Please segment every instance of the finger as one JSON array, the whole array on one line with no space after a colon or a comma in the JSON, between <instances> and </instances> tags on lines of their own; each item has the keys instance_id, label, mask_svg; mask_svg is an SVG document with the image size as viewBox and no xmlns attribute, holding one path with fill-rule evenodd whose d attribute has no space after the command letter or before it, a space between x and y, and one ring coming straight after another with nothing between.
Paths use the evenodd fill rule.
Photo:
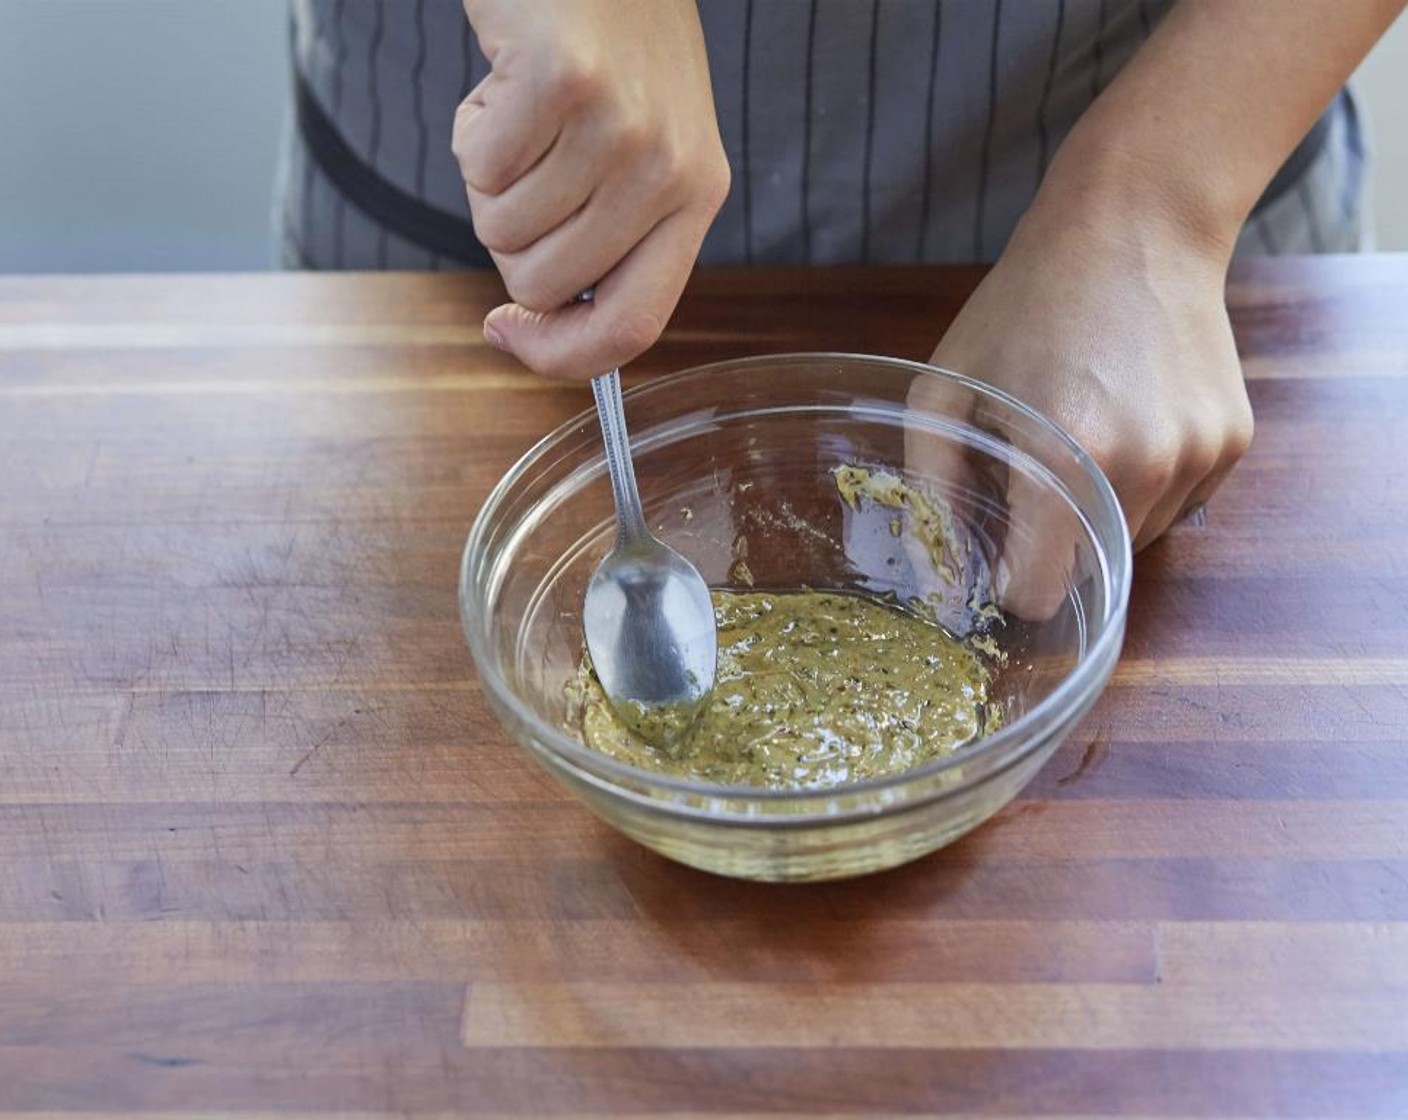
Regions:
<instances>
[{"instance_id":1,"label":"finger","mask_svg":"<svg viewBox=\"0 0 1408 1120\"><path fill-rule=\"evenodd\" d=\"M1080 520L1069 504L1033 476L1014 466L1008 489L1008 527L995 579L998 602L1004 609L1028 621L1039 622L1055 617L1076 582L1076 551L1081 533Z\"/></svg>"},{"instance_id":2,"label":"finger","mask_svg":"<svg viewBox=\"0 0 1408 1120\"><path fill-rule=\"evenodd\" d=\"M533 311L550 312L560 308L582 290L611 274L660 223L666 203L654 194L647 198L627 184L607 182L594 191L586 206L566 222L518 253L497 254L495 258L510 294L517 303Z\"/></svg>"},{"instance_id":3,"label":"finger","mask_svg":"<svg viewBox=\"0 0 1408 1120\"><path fill-rule=\"evenodd\" d=\"M1149 515L1135 540L1134 546L1136 551L1151 544L1192 512L1204 506L1227 477L1236 461L1236 456L1224 456L1224 460L1212 470L1195 479L1193 483L1184 490L1173 493Z\"/></svg>"},{"instance_id":4,"label":"finger","mask_svg":"<svg viewBox=\"0 0 1408 1120\"><path fill-rule=\"evenodd\" d=\"M958 435L971 422L972 394L963 385L938 374L917 374L906 395L906 408L914 420L905 427L905 462L912 475L923 481L932 491L950 499L971 493L974 486L973 472L967 446Z\"/></svg>"},{"instance_id":5,"label":"finger","mask_svg":"<svg viewBox=\"0 0 1408 1120\"><path fill-rule=\"evenodd\" d=\"M1179 450L1164 457L1151 456L1146 468L1151 474L1149 479L1150 509L1140 527L1131 530L1133 547L1137 551L1153 543L1194 503L1193 496L1207 480L1223 477L1235 461L1236 456L1226 453L1223 439L1206 433L1199 437L1183 440ZM1171 467L1160 479L1157 465L1160 461Z\"/></svg>"},{"instance_id":6,"label":"finger","mask_svg":"<svg viewBox=\"0 0 1408 1120\"><path fill-rule=\"evenodd\" d=\"M1234 460L1218 468L1207 476L1199 485L1194 488L1181 512L1185 514L1198 507L1205 506L1221 487L1228 477L1235 464Z\"/></svg>"},{"instance_id":7,"label":"finger","mask_svg":"<svg viewBox=\"0 0 1408 1120\"><path fill-rule=\"evenodd\" d=\"M958 633L970 629L975 589L986 600L991 582L987 559L996 554L985 534L985 509L1002 491L984 495L972 450L961 436L972 420L972 393L962 385L939 375L917 374L905 399L909 416L904 435L906 477L933 503L939 516L937 539L919 524L913 510L901 544L909 562L911 585L905 592L927 602L940 622Z\"/></svg>"},{"instance_id":8,"label":"finger","mask_svg":"<svg viewBox=\"0 0 1408 1120\"><path fill-rule=\"evenodd\" d=\"M538 96L523 96L523 91L514 89L492 72L457 109L453 129L452 147L467 187L482 195L499 195L529 171L551 148L559 133L561 115L550 98Z\"/></svg>"},{"instance_id":9,"label":"finger","mask_svg":"<svg viewBox=\"0 0 1408 1120\"><path fill-rule=\"evenodd\" d=\"M1189 472L1185 470L1172 485L1168 486L1146 515L1137 530L1132 530L1132 542L1134 551L1140 551L1156 541L1182 514L1192 504L1192 494L1206 475L1205 471Z\"/></svg>"},{"instance_id":10,"label":"finger","mask_svg":"<svg viewBox=\"0 0 1408 1120\"><path fill-rule=\"evenodd\" d=\"M628 363L656 342L677 303L693 265L704 231L698 219L679 211L652 230L596 288L592 302L571 304L545 313L531 311L516 303L494 309L485 320L485 336L541 375L563 378L587 378Z\"/></svg>"},{"instance_id":11,"label":"finger","mask_svg":"<svg viewBox=\"0 0 1408 1120\"><path fill-rule=\"evenodd\" d=\"M1135 552L1139 552L1155 542L1194 504L1190 498L1191 490L1180 487L1165 496L1158 505L1151 510L1132 537L1132 547Z\"/></svg>"},{"instance_id":12,"label":"finger","mask_svg":"<svg viewBox=\"0 0 1408 1120\"><path fill-rule=\"evenodd\" d=\"M476 236L490 252L506 255L519 253L561 226L581 210L591 198L595 184L600 181L603 161L596 145L588 145L581 131L562 133L536 164L501 193L492 196L469 187L468 195Z\"/></svg>"}]
</instances>

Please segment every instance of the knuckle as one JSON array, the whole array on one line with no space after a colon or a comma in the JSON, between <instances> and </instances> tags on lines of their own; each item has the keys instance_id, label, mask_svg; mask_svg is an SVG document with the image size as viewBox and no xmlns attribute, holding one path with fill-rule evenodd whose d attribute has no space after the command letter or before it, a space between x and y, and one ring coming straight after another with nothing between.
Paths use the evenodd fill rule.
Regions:
<instances>
[{"instance_id":1,"label":"knuckle","mask_svg":"<svg viewBox=\"0 0 1408 1120\"><path fill-rule=\"evenodd\" d=\"M1139 507L1152 506L1165 493L1180 474L1184 456L1184 448L1179 442L1158 434L1149 434L1144 439L1122 438L1112 432L1078 439L1109 479L1123 501Z\"/></svg>"},{"instance_id":2,"label":"knuckle","mask_svg":"<svg viewBox=\"0 0 1408 1120\"><path fill-rule=\"evenodd\" d=\"M677 149L668 151L661 156L657 174L658 185L665 193L683 200L690 208L705 211L711 219L722 207L731 187L731 169L721 147L706 154L701 158Z\"/></svg>"},{"instance_id":3,"label":"knuckle","mask_svg":"<svg viewBox=\"0 0 1408 1120\"><path fill-rule=\"evenodd\" d=\"M667 147L653 153L647 174L649 180L656 193L674 196L689 185L690 171L683 153L674 148Z\"/></svg>"},{"instance_id":4,"label":"knuckle","mask_svg":"<svg viewBox=\"0 0 1408 1120\"><path fill-rule=\"evenodd\" d=\"M701 187L705 204L710 208L711 213L716 213L723 205L731 189L732 172L725 153L720 149L710 161L701 179Z\"/></svg>"},{"instance_id":5,"label":"knuckle","mask_svg":"<svg viewBox=\"0 0 1408 1120\"><path fill-rule=\"evenodd\" d=\"M473 223L476 237L483 247L492 254L505 254L510 253L516 248L498 228L490 224L476 219Z\"/></svg>"},{"instance_id":6,"label":"knuckle","mask_svg":"<svg viewBox=\"0 0 1408 1120\"><path fill-rule=\"evenodd\" d=\"M1254 430L1254 421L1249 403L1244 398L1229 409L1224 409L1217 425L1198 427L1187 440L1183 460L1188 472L1201 478L1217 470L1229 468L1238 461L1250 446Z\"/></svg>"},{"instance_id":7,"label":"knuckle","mask_svg":"<svg viewBox=\"0 0 1408 1120\"><path fill-rule=\"evenodd\" d=\"M578 56L566 52L555 57L546 69L541 86L542 95L550 103L562 108L576 107L592 101L601 89L602 79L600 72Z\"/></svg>"},{"instance_id":8,"label":"knuckle","mask_svg":"<svg viewBox=\"0 0 1408 1120\"><path fill-rule=\"evenodd\" d=\"M1164 494L1182 473L1182 467L1185 460L1186 450L1181 441L1160 437L1151 440L1147 445L1138 468L1139 490L1155 498Z\"/></svg>"},{"instance_id":9,"label":"knuckle","mask_svg":"<svg viewBox=\"0 0 1408 1120\"><path fill-rule=\"evenodd\" d=\"M513 182L510 165L512 145L506 145L493 135L493 131L481 120L484 108L466 101L457 108L451 138L451 150L467 188L485 195L492 196L502 193Z\"/></svg>"},{"instance_id":10,"label":"knuckle","mask_svg":"<svg viewBox=\"0 0 1408 1120\"><path fill-rule=\"evenodd\" d=\"M477 109L466 102L461 104L456 111L451 140L451 149L466 184L475 189L485 189L490 170L484 157L483 146L473 143L471 126Z\"/></svg>"},{"instance_id":11,"label":"knuckle","mask_svg":"<svg viewBox=\"0 0 1408 1120\"><path fill-rule=\"evenodd\" d=\"M517 304L532 312L546 313L555 309L562 303L551 280L539 267L510 264L504 272L505 285L510 296Z\"/></svg>"},{"instance_id":12,"label":"knuckle","mask_svg":"<svg viewBox=\"0 0 1408 1120\"><path fill-rule=\"evenodd\" d=\"M653 138L649 129L643 122L636 120L626 120L617 124L614 130L614 146L620 156L631 158L642 158L651 154ZM651 160L652 172L657 161Z\"/></svg>"},{"instance_id":13,"label":"knuckle","mask_svg":"<svg viewBox=\"0 0 1408 1120\"><path fill-rule=\"evenodd\" d=\"M470 150L463 150L456 153L462 177L468 189L486 196L496 196L502 193L512 182L507 166L500 160L492 156L481 147Z\"/></svg>"},{"instance_id":14,"label":"knuckle","mask_svg":"<svg viewBox=\"0 0 1408 1120\"><path fill-rule=\"evenodd\" d=\"M482 245L492 253L507 254L515 251L521 247L516 241L511 223L501 208L482 203L470 205L475 235Z\"/></svg>"},{"instance_id":15,"label":"knuckle","mask_svg":"<svg viewBox=\"0 0 1408 1120\"><path fill-rule=\"evenodd\" d=\"M1225 458L1230 463L1235 463L1248 451L1254 438L1255 428L1254 418L1249 405L1241 413L1232 424L1227 434L1225 442Z\"/></svg>"},{"instance_id":16,"label":"knuckle","mask_svg":"<svg viewBox=\"0 0 1408 1120\"><path fill-rule=\"evenodd\" d=\"M1182 456L1182 462L1186 473L1199 479L1212 471L1223 458L1225 444L1222 440L1213 438L1208 435L1199 435L1189 440Z\"/></svg>"},{"instance_id":17,"label":"knuckle","mask_svg":"<svg viewBox=\"0 0 1408 1120\"><path fill-rule=\"evenodd\" d=\"M470 123L474 116L477 107L467 100L462 102L457 106L453 121L451 139L451 151L462 164L467 151L466 134Z\"/></svg>"}]
</instances>

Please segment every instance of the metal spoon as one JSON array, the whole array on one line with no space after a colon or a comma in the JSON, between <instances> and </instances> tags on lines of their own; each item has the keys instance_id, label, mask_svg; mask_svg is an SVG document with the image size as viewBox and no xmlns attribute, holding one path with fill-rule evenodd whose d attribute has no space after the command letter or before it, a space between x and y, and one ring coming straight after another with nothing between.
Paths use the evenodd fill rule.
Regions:
<instances>
[{"instance_id":1,"label":"metal spoon","mask_svg":"<svg viewBox=\"0 0 1408 1120\"><path fill-rule=\"evenodd\" d=\"M694 724L714 685L717 651L716 623L708 588L696 567L649 532L640 503L626 429L618 369L592 380L617 512L618 534L614 547L597 568L587 589L584 608L585 638L592 662L609 704L633 732L654 746L671 746Z\"/></svg>"}]
</instances>

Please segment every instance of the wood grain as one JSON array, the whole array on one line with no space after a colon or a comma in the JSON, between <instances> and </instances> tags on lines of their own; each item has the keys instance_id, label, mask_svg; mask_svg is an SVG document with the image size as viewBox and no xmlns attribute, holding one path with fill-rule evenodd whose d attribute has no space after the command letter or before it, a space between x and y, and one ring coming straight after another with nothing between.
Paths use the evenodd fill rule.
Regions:
<instances>
[{"instance_id":1,"label":"wood grain","mask_svg":"<svg viewBox=\"0 0 1408 1120\"><path fill-rule=\"evenodd\" d=\"M1228 292L1258 420L1257 444L1198 525L1181 525L1140 558L1125 658L1096 710L1012 807L986 828L918 864L857 882L786 888L729 882L667 863L607 830L547 780L502 734L479 691L459 630L453 586L465 531L493 481L542 433L590 404L584 388L537 381L481 342L476 324L497 296L492 280L474 275L0 278L0 1117L673 1116L1403 1117L1408 1114L1408 310L1408 258L1362 257L1239 264ZM922 359L981 274L970 268L700 273L666 339L629 377L752 353L839 348Z\"/></svg>"},{"instance_id":2,"label":"wood grain","mask_svg":"<svg viewBox=\"0 0 1408 1120\"><path fill-rule=\"evenodd\" d=\"M693 983L683 993L677 984L579 982L570 984L475 983L469 986L462 1037L468 1047L529 1046L709 1049L719 1047L1031 1050L1064 1046L1085 1049L1408 1050L1408 1017L1402 1016L1403 992L1387 990L1345 992L1225 982L1213 986L947 983L862 984Z\"/></svg>"}]
</instances>

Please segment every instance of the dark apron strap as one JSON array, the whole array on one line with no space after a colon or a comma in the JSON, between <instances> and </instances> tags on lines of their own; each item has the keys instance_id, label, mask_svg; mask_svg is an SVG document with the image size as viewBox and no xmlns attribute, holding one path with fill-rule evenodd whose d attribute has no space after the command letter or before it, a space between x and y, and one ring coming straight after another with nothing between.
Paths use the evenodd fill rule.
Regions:
<instances>
[{"instance_id":1,"label":"dark apron strap","mask_svg":"<svg viewBox=\"0 0 1408 1120\"><path fill-rule=\"evenodd\" d=\"M444 212L399 189L358 157L320 106L301 74L294 74L297 126L311 159L346 199L373 221L408 242L472 268L494 268L493 261L476 236L469 220Z\"/></svg>"}]
</instances>

